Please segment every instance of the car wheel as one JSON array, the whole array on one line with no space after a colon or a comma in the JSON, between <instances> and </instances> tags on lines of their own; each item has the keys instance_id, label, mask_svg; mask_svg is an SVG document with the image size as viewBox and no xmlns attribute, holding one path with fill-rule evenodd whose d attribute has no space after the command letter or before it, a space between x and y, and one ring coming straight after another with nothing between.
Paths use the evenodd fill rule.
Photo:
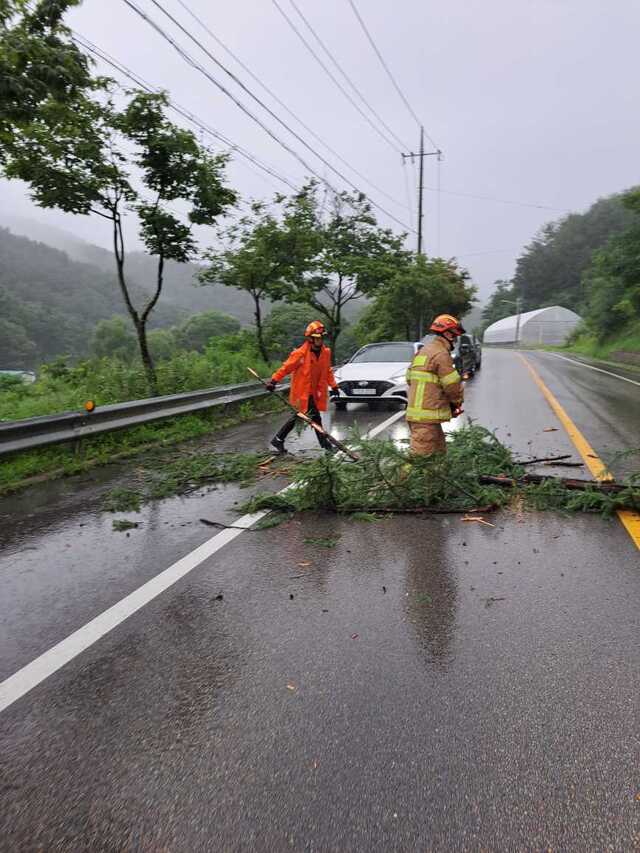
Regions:
<instances>
[{"instance_id":1,"label":"car wheel","mask_svg":"<svg viewBox=\"0 0 640 853\"><path fill-rule=\"evenodd\" d=\"M342 412L346 411L347 407L347 403L345 402L336 402L334 403L336 411L340 411Z\"/></svg>"}]
</instances>

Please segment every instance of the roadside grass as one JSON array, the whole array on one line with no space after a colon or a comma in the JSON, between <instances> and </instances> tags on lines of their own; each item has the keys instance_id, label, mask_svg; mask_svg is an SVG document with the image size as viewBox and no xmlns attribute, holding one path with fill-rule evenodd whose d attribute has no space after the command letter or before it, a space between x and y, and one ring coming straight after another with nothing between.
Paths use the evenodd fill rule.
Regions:
<instances>
[{"instance_id":1,"label":"roadside grass","mask_svg":"<svg viewBox=\"0 0 640 853\"><path fill-rule=\"evenodd\" d=\"M560 348L564 351L571 352L628 368L638 370L640 366L624 362L615 360L615 353L631 353L640 355L640 328L636 323L635 327L629 328L621 334L603 341L596 336L585 332L581 333L565 347Z\"/></svg>"},{"instance_id":2,"label":"roadside grass","mask_svg":"<svg viewBox=\"0 0 640 853\"><path fill-rule=\"evenodd\" d=\"M98 406L145 398L149 396L144 372L139 361L125 362L117 358L104 357L83 361L74 366L68 366L63 358L42 367L38 380L32 384L12 383L6 382L0 386L0 421L9 421L82 409L87 400L91 400ZM157 362L159 393L163 395L216 387L251 380L246 368L251 365L262 375L270 375L272 369L251 351L226 351L219 343L213 344L204 352L177 352L170 358ZM232 347L234 335L227 341Z\"/></svg>"},{"instance_id":3,"label":"roadside grass","mask_svg":"<svg viewBox=\"0 0 640 853\"><path fill-rule=\"evenodd\" d=\"M135 427L85 439L76 447L68 445L53 446L13 455L0 463L0 495L10 493L35 481L60 477L75 474L122 459L134 456L152 448L177 445L188 440L202 437L247 421L261 414L279 410L278 401L265 397L243 403L225 406L223 411L216 409Z\"/></svg>"}]
</instances>

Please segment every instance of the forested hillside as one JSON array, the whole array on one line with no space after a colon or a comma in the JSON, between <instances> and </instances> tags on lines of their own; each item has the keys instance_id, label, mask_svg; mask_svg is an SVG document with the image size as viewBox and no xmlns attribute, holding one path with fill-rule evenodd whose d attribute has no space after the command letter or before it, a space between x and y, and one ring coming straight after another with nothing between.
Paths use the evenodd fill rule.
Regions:
<instances>
[{"instance_id":1,"label":"forested hillside","mask_svg":"<svg viewBox=\"0 0 640 853\"><path fill-rule=\"evenodd\" d=\"M200 268L195 264L166 261L164 274L165 278L161 303L190 314L215 309L234 316L243 324L253 323L253 311L251 299L244 293L216 284L204 287L199 286L195 277ZM0 216L0 226L6 223L12 231L43 242L67 253L71 259L97 267L112 275L116 265L112 251L77 238L71 233L33 221L5 215ZM132 281L148 294L155 286L156 264L150 256L142 252L129 252L126 261L128 275Z\"/></svg>"},{"instance_id":2,"label":"forested hillside","mask_svg":"<svg viewBox=\"0 0 640 853\"><path fill-rule=\"evenodd\" d=\"M0 366L34 366L59 354L84 355L95 326L101 319L125 313L115 275L92 265L71 260L66 253L0 229ZM168 325L181 320L187 314L174 306L160 304L152 316L153 326ZM142 301L140 288L133 288L133 297Z\"/></svg>"},{"instance_id":3,"label":"forested hillside","mask_svg":"<svg viewBox=\"0 0 640 853\"><path fill-rule=\"evenodd\" d=\"M584 214L573 213L556 222L548 223L526 248L517 261L513 284L516 291L522 298L524 311L556 304L580 312L585 300L585 289L582 279L583 273L590 264L593 253L604 246L613 235L621 233L634 222L634 214L623 204L622 195L617 194L597 201Z\"/></svg>"},{"instance_id":4,"label":"forested hillside","mask_svg":"<svg viewBox=\"0 0 640 853\"><path fill-rule=\"evenodd\" d=\"M640 270L637 263L640 252L640 190L633 189L597 201L584 214L571 214L560 220L544 226L518 259L515 274L511 281L498 281L494 292L483 312L484 328L501 318L515 313L516 300L520 300L523 312L556 304L574 310L584 318L583 336L591 336L600 342L622 335L635 335L640 324Z\"/></svg>"}]
</instances>

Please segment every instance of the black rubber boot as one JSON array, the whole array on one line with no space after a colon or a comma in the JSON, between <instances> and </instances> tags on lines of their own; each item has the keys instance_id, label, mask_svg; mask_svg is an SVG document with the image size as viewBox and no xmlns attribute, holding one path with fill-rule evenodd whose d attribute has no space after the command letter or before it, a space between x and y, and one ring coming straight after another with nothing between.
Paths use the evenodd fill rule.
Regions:
<instances>
[{"instance_id":1,"label":"black rubber boot","mask_svg":"<svg viewBox=\"0 0 640 853\"><path fill-rule=\"evenodd\" d=\"M273 446L280 455L286 453L284 442L284 440L277 435L271 440L271 446Z\"/></svg>"}]
</instances>

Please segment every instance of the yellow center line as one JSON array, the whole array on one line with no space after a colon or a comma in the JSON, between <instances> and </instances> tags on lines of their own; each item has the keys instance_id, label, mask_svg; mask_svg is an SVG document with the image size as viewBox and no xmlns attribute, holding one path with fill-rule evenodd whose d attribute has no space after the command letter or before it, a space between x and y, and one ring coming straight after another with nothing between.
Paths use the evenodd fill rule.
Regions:
<instances>
[{"instance_id":1,"label":"yellow center line","mask_svg":"<svg viewBox=\"0 0 640 853\"><path fill-rule=\"evenodd\" d=\"M545 398L565 429L571 440L595 479L599 481L610 481L614 479L603 462L570 418L564 409L543 381L537 372L526 358L518 352L519 357L525 365ZM640 513L631 510L621 509L616 511L618 516L637 548L640 549Z\"/></svg>"}]
</instances>

